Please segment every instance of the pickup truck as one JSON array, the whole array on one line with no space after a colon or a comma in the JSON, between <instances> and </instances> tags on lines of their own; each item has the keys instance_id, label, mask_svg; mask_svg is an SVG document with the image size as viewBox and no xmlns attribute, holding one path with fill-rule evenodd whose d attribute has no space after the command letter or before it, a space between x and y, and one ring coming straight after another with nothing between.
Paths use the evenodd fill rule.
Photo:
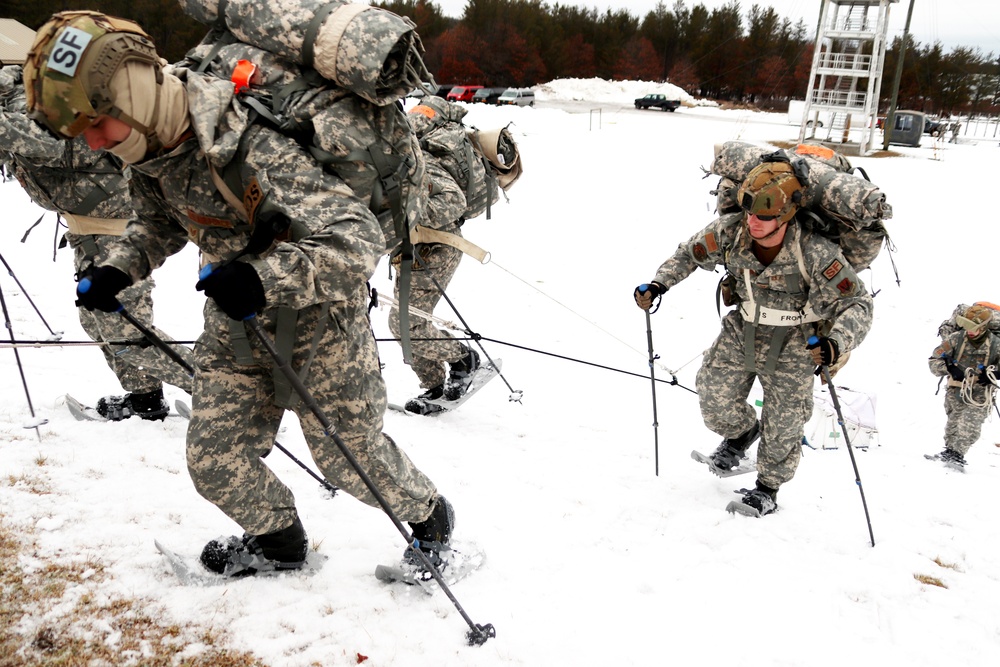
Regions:
<instances>
[{"instance_id":1,"label":"pickup truck","mask_svg":"<svg viewBox=\"0 0 1000 667\"><path fill-rule=\"evenodd\" d=\"M635 109L646 109L652 107L657 107L664 111L674 112L680 105L680 101L668 99L664 94L648 94L643 97L634 99Z\"/></svg>"}]
</instances>

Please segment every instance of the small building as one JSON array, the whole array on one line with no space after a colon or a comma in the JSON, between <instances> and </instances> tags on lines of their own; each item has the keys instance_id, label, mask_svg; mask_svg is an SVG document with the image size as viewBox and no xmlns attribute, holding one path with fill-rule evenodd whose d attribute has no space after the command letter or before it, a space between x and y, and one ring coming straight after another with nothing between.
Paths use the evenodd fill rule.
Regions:
<instances>
[{"instance_id":1,"label":"small building","mask_svg":"<svg viewBox=\"0 0 1000 667\"><path fill-rule=\"evenodd\" d=\"M900 110L895 112L893 124L888 143L914 147L918 147L925 127L926 118L924 112L908 110Z\"/></svg>"}]
</instances>

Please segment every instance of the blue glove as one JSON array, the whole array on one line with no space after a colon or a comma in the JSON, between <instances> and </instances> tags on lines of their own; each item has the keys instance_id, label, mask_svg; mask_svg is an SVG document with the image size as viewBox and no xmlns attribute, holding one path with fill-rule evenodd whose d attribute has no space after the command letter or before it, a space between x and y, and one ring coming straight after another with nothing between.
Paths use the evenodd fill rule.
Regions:
<instances>
[{"instance_id":1,"label":"blue glove","mask_svg":"<svg viewBox=\"0 0 1000 667\"><path fill-rule=\"evenodd\" d=\"M263 286L258 274L251 265L243 262L232 262L213 270L196 283L196 290L205 292L206 296L214 300L220 309L233 319L241 321L248 319L264 308L266 300Z\"/></svg>"},{"instance_id":2,"label":"blue glove","mask_svg":"<svg viewBox=\"0 0 1000 667\"><path fill-rule=\"evenodd\" d=\"M116 312L122 309L121 303L117 300L116 295L132 284L131 278L124 272L114 267L108 266L95 267L91 266L81 275L76 292L77 296L76 305L92 311L96 309L105 312Z\"/></svg>"}]
</instances>

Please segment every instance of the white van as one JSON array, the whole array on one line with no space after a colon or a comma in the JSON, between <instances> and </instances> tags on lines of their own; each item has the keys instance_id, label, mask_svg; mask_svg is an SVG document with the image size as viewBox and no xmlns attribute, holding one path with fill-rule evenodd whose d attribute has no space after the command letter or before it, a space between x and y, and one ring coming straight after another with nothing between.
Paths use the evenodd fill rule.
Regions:
<instances>
[{"instance_id":1,"label":"white van","mask_svg":"<svg viewBox=\"0 0 1000 667\"><path fill-rule=\"evenodd\" d=\"M801 126L805 109L805 100L790 100L787 115L788 123L797 126ZM817 127L821 128L828 124L830 119L830 112L819 112L819 119ZM813 123L813 117L807 120L807 127L812 127Z\"/></svg>"},{"instance_id":2,"label":"white van","mask_svg":"<svg viewBox=\"0 0 1000 667\"><path fill-rule=\"evenodd\" d=\"M497 100L497 105L507 105L528 106L533 107L535 100L534 92L529 89L507 88Z\"/></svg>"}]
</instances>

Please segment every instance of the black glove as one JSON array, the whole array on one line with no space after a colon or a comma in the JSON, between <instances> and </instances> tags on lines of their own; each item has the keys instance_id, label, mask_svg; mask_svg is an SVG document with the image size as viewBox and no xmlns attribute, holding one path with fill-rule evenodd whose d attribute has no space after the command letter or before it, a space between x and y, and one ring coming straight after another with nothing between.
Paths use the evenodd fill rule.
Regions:
<instances>
[{"instance_id":1,"label":"black glove","mask_svg":"<svg viewBox=\"0 0 1000 667\"><path fill-rule=\"evenodd\" d=\"M989 379L987 372L988 366L983 366L980 371L978 375L977 380L978 384L985 386L989 386L994 383Z\"/></svg>"},{"instance_id":2,"label":"black glove","mask_svg":"<svg viewBox=\"0 0 1000 667\"><path fill-rule=\"evenodd\" d=\"M666 286L654 281L649 283L645 283L637 286L634 292L634 298L638 306L642 309L648 311L652 306L655 299L667 291Z\"/></svg>"},{"instance_id":3,"label":"black glove","mask_svg":"<svg viewBox=\"0 0 1000 667\"><path fill-rule=\"evenodd\" d=\"M963 382L965 378L965 371L956 364L952 360L946 357L945 361L946 365L946 370L952 379L958 382Z\"/></svg>"},{"instance_id":4,"label":"black glove","mask_svg":"<svg viewBox=\"0 0 1000 667\"><path fill-rule=\"evenodd\" d=\"M250 264L242 262L232 262L215 269L196 283L196 290L205 292L231 319L242 321L249 318L263 308L266 302L263 285L257 273Z\"/></svg>"},{"instance_id":5,"label":"black glove","mask_svg":"<svg viewBox=\"0 0 1000 667\"><path fill-rule=\"evenodd\" d=\"M813 362L819 366L829 366L834 364L839 357L839 347L835 340L825 337L812 337L806 348L810 350Z\"/></svg>"},{"instance_id":6,"label":"black glove","mask_svg":"<svg viewBox=\"0 0 1000 667\"><path fill-rule=\"evenodd\" d=\"M80 276L76 293L77 297L75 304L79 307L84 307L91 311L95 309L109 313L119 311L122 307L116 296L120 292L132 284L131 278L124 272L114 267L108 266L95 267L91 266Z\"/></svg>"}]
</instances>

